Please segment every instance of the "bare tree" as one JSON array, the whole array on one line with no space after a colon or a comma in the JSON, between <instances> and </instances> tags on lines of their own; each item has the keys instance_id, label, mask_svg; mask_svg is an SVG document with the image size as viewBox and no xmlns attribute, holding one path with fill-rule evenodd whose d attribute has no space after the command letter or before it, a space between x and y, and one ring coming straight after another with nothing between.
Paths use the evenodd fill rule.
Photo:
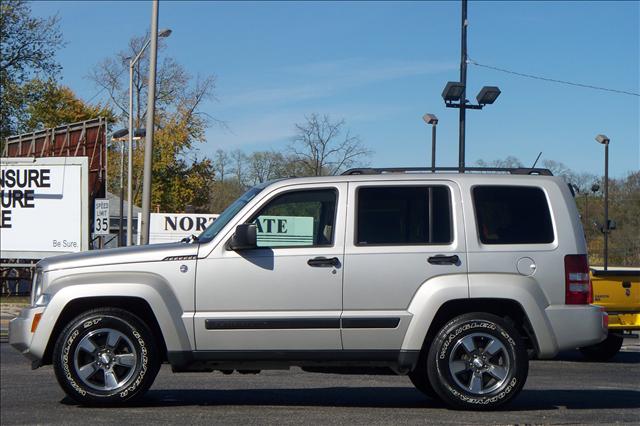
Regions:
<instances>
[{"instance_id":1,"label":"bare tree","mask_svg":"<svg viewBox=\"0 0 640 426\"><path fill-rule=\"evenodd\" d=\"M516 157L512 156L508 156L504 159L499 159L487 161L480 159L476 161L476 165L480 167L513 168L517 168L524 167L523 163Z\"/></svg>"},{"instance_id":2,"label":"bare tree","mask_svg":"<svg viewBox=\"0 0 640 426\"><path fill-rule=\"evenodd\" d=\"M247 156L241 149L237 149L232 151L230 155L232 162L233 166L233 172L237 181L242 185L245 185L247 178L245 169L247 161Z\"/></svg>"},{"instance_id":3,"label":"bare tree","mask_svg":"<svg viewBox=\"0 0 640 426\"><path fill-rule=\"evenodd\" d=\"M281 153L270 151L258 151L251 154L248 159L249 167L249 175L254 184L261 183L275 178L282 177L285 169L285 158Z\"/></svg>"},{"instance_id":4,"label":"bare tree","mask_svg":"<svg viewBox=\"0 0 640 426\"><path fill-rule=\"evenodd\" d=\"M230 163L230 158L226 151L222 149L217 149L215 153L214 160L214 169L217 174L218 181L224 181L225 177L225 173Z\"/></svg>"},{"instance_id":5,"label":"bare tree","mask_svg":"<svg viewBox=\"0 0 640 426\"><path fill-rule=\"evenodd\" d=\"M362 161L371 155L372 151L365 147L358 136L352 136L349 130L345 130L345 120L332 121L328 115L319 116L317 112L305 117L306 122L302 124L295 124L296 134L289 148L295 159L299 163L304 174L313 176L328 175L333 175Z\"/></svg>"}]
</instances>

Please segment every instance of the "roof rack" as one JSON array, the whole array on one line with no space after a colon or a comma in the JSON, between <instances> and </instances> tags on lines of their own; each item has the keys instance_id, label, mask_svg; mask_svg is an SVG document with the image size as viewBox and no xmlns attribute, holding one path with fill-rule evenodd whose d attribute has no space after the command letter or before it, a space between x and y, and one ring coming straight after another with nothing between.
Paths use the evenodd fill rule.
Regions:
<instances>
[{"instance_id":1,"label":"roof rack","mask_svg":"<svg viewBox=\"0 0 640 426\"><path fill-rule=\"evenodd\" d=\"M342 175L365 175L391 173L425 173L448 172L460 172L460 167L440 167L432 168L410 167L408 168L356 168L350 169L342 173ZM548 169L542 168L516 168L484 167L465 167L463 173L469 172L476 173L506 173L518 175L536 175L553 176L552 172Z\"/></svg>"}]
</instances>

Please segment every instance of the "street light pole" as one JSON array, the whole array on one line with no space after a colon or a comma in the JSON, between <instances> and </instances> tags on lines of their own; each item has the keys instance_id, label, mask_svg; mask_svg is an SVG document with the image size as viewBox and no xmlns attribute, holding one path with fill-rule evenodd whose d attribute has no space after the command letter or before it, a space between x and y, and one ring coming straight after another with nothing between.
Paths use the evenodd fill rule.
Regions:
<instances>
[{"instance_id":1,"label":"street light pole","mask_svg":"<svg viewBox=\"0 0 640 426\"><path fill-rule=\"evenodd\" d=\"M120 184L120 211L119 222L118 243L118 247L122 246L124 245L123 222L124 185L124 152L125 148L124 143L121 143L121 151Z\"/></svg>"},{"instance_id":2,"label":"street light pole","mask_svg":"<svg viewBox=\"0 0 640 426\"><path fill-rule=\"evenodd\" d=\"M436 126L438 123L438 118L433 114L426 114L422 117L425 123L432 125L432 138L431 161L431 168L432 172L435 172L436 156Z\"/></svg>"},{"instance_id":3,"label":"street light pole","mask_svg":"<svg viewBox=\"0 0 640 426\"><path fill-rule=\"evenodd\" d=\"M132 245L132 214L133 210L132 206L133 202L132 197L132 160L133 132L133 69L135 61L131 59L129 66L129 102L128 137L128 160L127 175L128 179L127 184L127 222L126 245L128 246ZM144 50L144 47L136 58L136 62Z\"/></svg>"},{"instance_id":4,"label":"street light pole","mask_svg":"<svg viewBox=\"0 0 640 426\"><path fill-rule=\"evenodd\" d=\"M609 140L605 144L605 160L604 195L605 198L604 203L604 262L604 270L606 271L608 268L608 239L609 231L608 196L608 162Z\"/></svg>"},{"instance_id":5,"label":"street light pole","mask_svg":"<svg viewBox=\"0 0 640 426\"><path fill-rule=\"evenodd\" d=\"M605 172L604 181L604 223L603 227L604 239L604 271L608 270L608 236L610 228L609 222L608 209L608 152L610 140L606 135L600 134L594 139L599 143L605 145L605 167L604 174Z\"/></svg>"},{"instance_id":6,"label":"street light pole","mask_svg":"<svg viewBox=\"0 0 640 426\"><path fill-rule=\"evenodd\" d=\"M158 21L158 0L153 0L150 38L151 43L149 82L147 108L145 150L144 157L143 183L142 204L142 211L141 231L141 244L146 245L149 241L149 231L151 192L152 167L153 149L154 125L156 73L157 59Z\"/></svg>"},{"instance_id":7,"label":"street light pole","mask_svg":"<svg viewBox=\"0 0 640 426\"><path fill-rule=\"evenodd\" d=\"M432 125L432 147L431 160L432 160L431 164L432 172L435 172L436 162L436 124Z\"/></svg>"},{"instance_id":8,"label":"street light pole","mask_svg":"<svg viewBox=\"0 0 640 426\"><path fill-rule=\"evenodd\" d=\"M466 95L467 73L467 0L462 0L461 34L461 51L460 74L460 81L463 86L460 102L459 121L459 172L464 172L465 166L465 134L466 112Z\"/></svg>"},{"instance_id":9,"label":"street light pole","mask_svg":"<svg viewBox=\"0 0 640 426\"><path fill-rule=\"evenodd\" d=\"M134 135L133 126L133 74L135 65L151 42L151 37L134 58L129 61L129 113L128 130L129 134L128 143L128 172L127 195L127 246L132 245L133 217L132 180L132 147ZM163 29L158 35L158 37L167 37L173 32L169 29Z\"/></svg>"}]
</instances>

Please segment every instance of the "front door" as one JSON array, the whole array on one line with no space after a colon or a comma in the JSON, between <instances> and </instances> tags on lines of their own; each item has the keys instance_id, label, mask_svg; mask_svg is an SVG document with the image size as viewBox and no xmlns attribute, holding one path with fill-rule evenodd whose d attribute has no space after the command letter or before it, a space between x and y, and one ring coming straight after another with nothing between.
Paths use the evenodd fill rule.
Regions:
<instances>
[{"instance_id":1,"label":"front door","mask_svg":"<svg viewBox=\"0 0 640 426\"><path fill-rule=\"evenodd\" d=\"M340 331L340 316L342 308L342 284L344 253L344 217L346 213L346 183L301 186L293 185L278 189L267 195L261 203L245 215L238 223L256 223L258 248L236 252L228 249L226 243L233 233L229 233L207 258L199 260L197 265L195 331L196 347L198 351L271 350L342 350Z\"/></svg>"}]
</instances>

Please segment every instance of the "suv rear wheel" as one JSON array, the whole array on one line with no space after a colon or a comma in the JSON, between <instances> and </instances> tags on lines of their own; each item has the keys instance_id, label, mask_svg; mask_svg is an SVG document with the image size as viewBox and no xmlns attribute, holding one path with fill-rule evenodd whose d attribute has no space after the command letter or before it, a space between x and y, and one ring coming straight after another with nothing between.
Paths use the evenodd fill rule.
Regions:
<instances>
[{"instance_id":1,"label":"suv rear wheel","mask_svg":"<svg viewBox=\"0 0 640 426\"><path fill-rule=\"evenodd\" d=\"M429 380L434 390L443 401L454 408L484 410L493 409L508 402L520 392L526 380L528 372L528 358L525 346L516 329L500 317L486 313L470 313L456 317L441 328L431 346L427 358L427 369Z\"/></svg>"},{"instance_id":2,"label":"suv rear wheel","mask_svg":"<svg viewBox=\"0 0 640 426\"><path fill-rule=\"evenodd\" d=\"M605 340L595 345L580 348L581 353L589 360L602 362L607 361L613 357L618 353L622 346L624 338L617 334L609 333Z\"/></svg>"},{"instance_id":3,"label":"suv rear wheel","mask_svg":"<svg viewBox=\"0 0 640 426\"><path fill-rule=\"evenodd\" d=\"M124 403L144 394L153 382L159 370L160 362L152 332L144 322L136 316L124 310L115 308L100 308L83 313L70 322L59 336L54 349L53 364L57 380L66 393L75 400L83 404L94 405L108 405Z\"/></svg>"}]
</instances>

